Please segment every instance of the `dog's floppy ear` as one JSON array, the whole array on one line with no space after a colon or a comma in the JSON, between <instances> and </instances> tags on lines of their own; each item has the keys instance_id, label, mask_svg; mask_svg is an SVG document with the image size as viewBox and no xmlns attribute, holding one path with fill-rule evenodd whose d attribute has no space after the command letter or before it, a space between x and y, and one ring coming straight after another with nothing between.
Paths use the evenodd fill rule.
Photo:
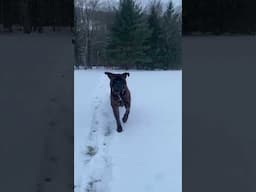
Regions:
<instances>
[{"instance_id":1,"label":"dog's floppy ear","mask_svg":"<svg viewBox=\"0 0 256 192\"><path fill-rule=\"evenodd\" d=\"M122 76L125 78L130 75L130 74L126 72L127 73L123 73Z\"/></svg>"},{"instance_id":2,"label":"dog's floppy ear","mask_svg":"<svg viewBox=\"0 0 256 192\"><path fill-rule=\"evenodd\" d=\"M111 80L113 78L113 74L109 72L105 72L105 73Z\"/></svg>"}]
</instances>

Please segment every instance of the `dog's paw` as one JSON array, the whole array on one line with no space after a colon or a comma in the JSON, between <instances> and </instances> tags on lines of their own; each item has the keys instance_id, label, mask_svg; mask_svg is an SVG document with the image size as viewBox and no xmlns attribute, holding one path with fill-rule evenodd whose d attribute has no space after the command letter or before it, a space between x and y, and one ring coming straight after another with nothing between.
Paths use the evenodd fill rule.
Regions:
<instances>
[{"instance_id":1,"label":"dog's paw","mask_svg":"<svg viewBox=\"0 0 256 192\"><path fill-rule=\"evenodd\" d=\"M122 132L123 130L122 126L121 125L117 127L117 132Z\"/></svg>"},{"instance_id":2,"label":"dog's paw","mask_svg":"<svg viewBox=\"0 0 256 192\"><path fill-rule=\"evenodd\" d=\"M123 123L126 123L128 119L128 115L126 114L125 114L122 119Z\"/></svg>"}]
</instances>

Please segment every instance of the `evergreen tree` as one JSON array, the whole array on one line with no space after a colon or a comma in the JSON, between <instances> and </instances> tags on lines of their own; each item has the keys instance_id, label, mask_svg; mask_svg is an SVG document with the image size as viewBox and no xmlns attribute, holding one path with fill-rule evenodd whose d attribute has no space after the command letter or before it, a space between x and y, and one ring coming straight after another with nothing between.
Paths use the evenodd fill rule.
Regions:
<instances>
[{"instance_id":1,"label":"evergreen tree","mask_svg":"<svg viewBox=\"0 0 256 192\"><path fill-rule=\"evenodd\" d=\"M162 17L161 19L162 11L161 2L159 1L153 1L150 7L150 12L148 18L148 23L149 31L151 32L148 41L149 48L146 52L147 54L150 58L148 65L150 69L159 68L163 68L163 48L164 42L162 25Z\"/></svg>"},{"instance_id":2,"label":"evergreen tree","mask_svg":"<svg viewBox=\"0 0 256 192\"><path fill-rule=\"evenodd\" d=\"M182 36L181 35L181 19L179 13L175 12L172 1L170 1L167 9L163 17L163 21L164 37L165 41L164 46L164 64L165 68L176 69L181 69L181 55L182 57L181 40Z\"/></svg>"},{"instance_id":3,"label":"evergreen tree","mask_svg":"<svg viewBox=\"0 0 256 192\"><path fill-rule=\"evenodd\" d=\"M114 21L108 43L107 47L108 57L114 64L120 67L123 67L127 69L133 67L141 68L148 58L146 57L145 52L146 46L145 41L148 35L148 32L142 9L134 0L120 0L119 7L116 11Z\"/></svg>"}]
</instances>

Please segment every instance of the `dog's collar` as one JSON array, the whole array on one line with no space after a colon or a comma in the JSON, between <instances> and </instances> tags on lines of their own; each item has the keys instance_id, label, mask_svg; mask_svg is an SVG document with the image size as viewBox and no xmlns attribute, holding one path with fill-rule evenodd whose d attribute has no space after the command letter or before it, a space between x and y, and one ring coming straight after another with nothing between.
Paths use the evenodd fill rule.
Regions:
<instances>
[{"instance_id":1,"label":"dog's collar","mask_svg":"<svg viewBox=\"0 0 256 192\"><path fill-rule=\"evenodd\" d=\"M120 97L121 99L121 96L125 95L126 91L125 89L119 94L114 94L112 91L112 94L116 97Z\"/></svg>"}]
</instances>

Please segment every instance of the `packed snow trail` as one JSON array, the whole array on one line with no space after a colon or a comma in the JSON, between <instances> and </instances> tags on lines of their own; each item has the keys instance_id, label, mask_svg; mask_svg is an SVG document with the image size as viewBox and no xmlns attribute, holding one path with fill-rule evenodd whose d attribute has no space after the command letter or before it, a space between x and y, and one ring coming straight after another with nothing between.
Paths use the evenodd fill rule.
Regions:
<instances>
[{"instance_id":1,"label":"packed snow trail","mask_svg":"<svg viewBox=\"0 0 256 192\"><path fill-rule=\"evenodd\" d=\"M127 78L128 86L132 94L131 107L131 112L127 123L123 124L124 131L121 133L116 133L116 125L110 104L109 92L110 94L109 80L102 70L89 70L87 71L75 71L75 181L75 192L82 192L147 192L166 191L181 192L181 98L181 72L159 71L150 72L140 71L130 71L131 76ZM124 111L124 107L120 111L121 118Z\"/></svg>"},{"instance_id":2,"label":"packed snow trail","mask_svg":"<svg viewBox=\"0 0 256 192\"><path fill-rule=\"evenodd\" d=\"M85 95L81 94L80 96L85 96L80 98L81 100L79 103L82 101L85 110L87 110L87 114L82 115L77 117L75 116L75 127L78 129L75 129L75 162L79 165L77 169L81 174L79 174L79 178L74 177L79 181L79 185L75 186L75 190L82 191L94 191L101 192L107 191L109 180L111 176L111 168L110 161L107 150L109 141L111 137L112 133L111 124L113 124L113 118L111 118L111 112L109 108L108 103L109 96L107 88L109 87L104 75L100 75L100 77L94 80L97 81L89 81L83 84L90 84L89 91L87 92L87 88L85 85L83 90L78 90L90 95ZM75 106L75 114L79 114L79 110L81 106L77 108ZM96 86L94 82L97 82ZM83 168L80 170L78 169Z\"/></svg>"}]
</instances>

